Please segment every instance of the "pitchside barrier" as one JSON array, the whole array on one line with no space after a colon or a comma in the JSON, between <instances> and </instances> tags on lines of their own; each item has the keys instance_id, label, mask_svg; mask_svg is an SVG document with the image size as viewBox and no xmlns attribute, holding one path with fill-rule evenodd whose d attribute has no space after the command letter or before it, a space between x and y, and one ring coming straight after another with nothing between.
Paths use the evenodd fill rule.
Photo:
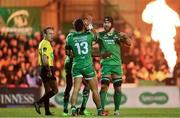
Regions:
<instances>
[{"instance_id":1,"label":"pitchside barrier","mask_svg":"<svg viewBox=\"0 0 180 118\"><path fill-rule=\"evenodd\" d=\"M126 107L133 108L144 107L148 108L157 107L161 108L165 107L172 108L180 108L180 88L179 88L175 86L166 86L138 87L131 87L123 86L122 88L122 92L121 107ZM9 88L1 87L0 90L0 107L13 107L26 106L30 106L34 103L33 102L40 98L44 93L44 89L38 88ZM54 97L50 99L51 104L55 105L57 107L62 107L63 105L63 96L65 87L59 87L59 93ZM110 86L107 96L108 96L107 103L107 108L110 107L114 107L113 101L113 95L114 91L112 86ZM92 99L92 95L90 92L90 96L86 107L95 108L95 105ZM83 86L80 93L79 91L79 96L77 101L77 105L80 105L82 100L82 92Z\"/></svg>"},{"instance_id":2,"label":"pitchside barrier","mask_svg":"<svg viewBox=\"0 0 180 118\"><path fill-rule=\"evenodd\" d=\"M122 92L121 107L137 108L139 107L154 108L152 107L167 108L165 107L172 108L180 108L180 88L179 88L175 86L162 86L156 87L158 86L146 87L124 87L126 86L122 87ZM63 107L63 93L65 88L64 87L60 87L59 90L59 92L55 97L51 98L51 103L58 107ZM107 96L108 96L107 103L107 107L114 107L113 96L114 91L112 86L110 86ZM94 107L95 109L95 105L92 99L92 95L90 92L90 96L87 105L87 107L93 108ZM78 105L80 106L82 99L82 92L83 86L80 93L79 91L79 96L77 102L77 107ZM100 91L100 88L99 89ZM69 106L70 108L70 105Z\"/></svg>"},{"instance_id":3,"label":"pitchside barrier","mask_svg":"<svg viewBox=\"0 0 180 118\"><path fill-rule=\"evenodd\" d=\"M32 106L32 105L35 101L35 100L40 98L41 92L41 88L27 88L15 87L11 88L7 87L0 87L0 107L10 107L27 106Z\"/></svg>"}]
</instances>

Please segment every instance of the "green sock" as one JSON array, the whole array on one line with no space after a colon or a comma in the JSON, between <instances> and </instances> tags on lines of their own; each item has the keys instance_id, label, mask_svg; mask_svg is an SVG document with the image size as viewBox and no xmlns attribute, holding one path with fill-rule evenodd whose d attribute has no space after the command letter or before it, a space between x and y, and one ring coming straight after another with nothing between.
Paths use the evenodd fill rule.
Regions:
<instances>
[{"instance_id":1,"label":"green sock","mask_svg":"<svg viewBox=\"0 0 180 118\"><path fill-rule=\"evenodd\" d=\"M107 93L107 92L100 91L101 104L103 111L105 106L106 105Z\"/></svg>"},{"instance_id":2,"label":"green sock","mask_svg":"<svg viewBox=\"0 0 180 118\"><path fill-rule=\"evenodd\" d=\"M64 100L64 105L63 103L64 111L64 112L68 112L68 106L69 100Z\"/></svg>"},{"instance_id":3,"label":"green sock","mask_svg":"<svg viewBox=\"0 0 180 118\"><path fill-rule=\"evenodd\" d=\"M121 92L115 92L114 95L114 99L115 111L118 110L119 110L120 105L121 101Z\"/></svg>"},{"instance_id":4,"label":"green sock","mask_svg":"<svg viewBox=\"0 0 180 118\"><path fill-rule=\"evenodd\" d=\"M86 107L87 102L89 97L88 95L83 95L83 99L81 107L81 111L84 111Z\"/></svg>"},{"instance_id":5,"label":"green sock","mask_svg":"<svg viewBox=\"0 0 180 118\"><path fill-rule=\"evenodd\" d=\"M90 89L87 87L85 87L83 91L83 97L82 104L80 110L83 111L85 110L87 102L89 97Z\"/></svg>"},{"instance_id":6,"label":"green sock","mask_svg":"<svg viewBox=\"0 0 180 118\"><path fill-rule=\"evenodd\" d=\"M100 107L98 109L97 107L97 112L99 115L102 111L102 108Z\"/></svg>"}]
</instances>

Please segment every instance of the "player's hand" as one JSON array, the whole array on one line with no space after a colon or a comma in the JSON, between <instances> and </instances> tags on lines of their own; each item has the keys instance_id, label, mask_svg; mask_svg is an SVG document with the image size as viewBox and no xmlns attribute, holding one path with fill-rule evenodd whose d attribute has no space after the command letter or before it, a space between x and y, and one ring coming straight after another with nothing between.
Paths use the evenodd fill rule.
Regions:
<instances>
[{"instance_id":1,"label":"player's hand","mask_svg":"<svg viewBox=\"0 0 180 118\"><path fill-rule=\"evenodd\" d=\"M84 24L85 28L89 30L93 29L92 22L92 17L88 15L88 17L87 15L84 19Z\"/></svg>"},{"instance_id":2,"label":"player's hand","mask_svg":"<svg viewBox=\"0 0 180 118\"><path fill-rule=\"evenodd\" d=\"M121 37L119 41L122 42L128 46L131 46L132 42L131 39L126 33L120 32Z\"/></svg>"},{"instance_id":3,"label":"player's hand","mask_svg":"<svg viewBox=\"0 0 180 118\"><path fill-rule=\"evenodd\" d=\"M89 15L85 17L84 20L84 24L88 25L91 24L92 24L92 16Z\"/></svg>"},{"instance_id":4,"label":"player's hand","mask_svg":"<svg viewBox=\"0 0 180 118\"><path fill-rule=\"evenodd\" d=\"M123 40L124 39L128 39L129 38L126 33L120 32L120 34Z\"/></svg>"}]
</instances>

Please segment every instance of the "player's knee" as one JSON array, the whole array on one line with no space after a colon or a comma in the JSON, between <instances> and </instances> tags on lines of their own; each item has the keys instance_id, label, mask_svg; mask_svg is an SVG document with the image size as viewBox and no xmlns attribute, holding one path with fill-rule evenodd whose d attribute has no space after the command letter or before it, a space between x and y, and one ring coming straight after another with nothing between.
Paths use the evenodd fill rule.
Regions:
<instances>
[{"instance_id":1,"label":"player's knee","mask_svg":"<svg viewBox=\"0 0 180 118\"><path fill-rule=\"evenodd\" d=\"M74 93L79 93L80 89L81 88L74 87L73 90Z\"/></svg>"},{"instance_id":2,"label":"player's knee","mask_svg":"<svg viewBox=\"0 0 180 118\"><path fill-rule=\"evenodd\" d=\"M121 91L121 86L117 87L114 87L115 94L116 93L120 93Z\"/></svg>"},{"instance_id":3,"label":"player's knee","mask_svg":"<svg viewBox=\"0 0 180 118\"><path fill-rule=\"evenodd\" d=\"M102 77L101 82L102 86L103 85L109 86L110 80L110 79L106 77Z\"/></svg>"},{"instance_id":4,"label":"player's knee","mask_svg":"<svg viewBox=\"0 0 180 118\"><path fill-rule=\"evenodd\" d=\"M106 92L107 92L109 86L105 85L101 85L101 90L99 91Z\"/></svg>"},{"instance_id":5,"label":"player's knee","mask_svg":"<svg viewBox=\"0 0 180 118\"><path fill-rule=\"evenodd\" d=\"M116 78L118 79L113 79L113 86L116 87L120 87L122 83L122 78Z\"/></svg>"}]
</instances>

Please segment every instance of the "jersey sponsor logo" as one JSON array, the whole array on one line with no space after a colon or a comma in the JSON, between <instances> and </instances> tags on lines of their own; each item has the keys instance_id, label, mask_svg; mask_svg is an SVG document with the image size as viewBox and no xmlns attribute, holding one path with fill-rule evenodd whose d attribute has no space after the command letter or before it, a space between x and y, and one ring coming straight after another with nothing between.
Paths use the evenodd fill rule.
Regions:
<instances>
[{"instance_id":1,"label":"jersey sponsor logo","mask_svg":"<svg viewBox=\"0 0 180 118\"><path fill-rule=\"evenodd\" d=\"M113 38L120 38L116 35L115 34Z\"/></svg>"},{"instance_id":2,"label":"jersey sponsor logo","mask_svg":"<svg viewBox=\"0 0 180 118\"><path fill-rule=\"evenodd\" d=\"M114 33L110 32L106 34L109 36L112 36L113 34Z\"/></svg>"},{"instance_id":3,"label":"jersey sponsor logo","mask_svg":"<svg viewBox=\"0 0 180 118\"><path fill-rule=\"evenodd\" d=\"M157 92L153 94L154 93L147 92L142 93L139 97L140 102L142 102L144 104L149 105L154 103L157 104L162 105L167 103L169 98L168 99L168 95L166 93L162 92Z\"/></svg>"},{"instance_id":4,"label":"jersey sponsor logo","mask_svg":"<svg viewBox=\"0 0 180 118\"><path fill-rule=\"evenodd\" d=\"M79 42L83 41L87 41L88 37L86 36L82 36L78 37L74 37L74 40Z\"/></svg>"},{"instance_id":5,"label":"jersey sponsor logo","mask_svg":"<svg viewBox=\"0 0 180 118\"><path fill-rule=\"evenodd\" d=\"M115 44L115 41L113 40L106 40L104 41L108 44Z\"/></svg>"},{"instance_id":6,"label":"jersey sponsor logo","mask_svg":"<svg viewBox=\"0 0 180 118\"><path fill-rule=\"evenodd\" d=\"M107 36L103 36L104 39L107 39L109 37Z\"/></svg>"}]
</instances>

